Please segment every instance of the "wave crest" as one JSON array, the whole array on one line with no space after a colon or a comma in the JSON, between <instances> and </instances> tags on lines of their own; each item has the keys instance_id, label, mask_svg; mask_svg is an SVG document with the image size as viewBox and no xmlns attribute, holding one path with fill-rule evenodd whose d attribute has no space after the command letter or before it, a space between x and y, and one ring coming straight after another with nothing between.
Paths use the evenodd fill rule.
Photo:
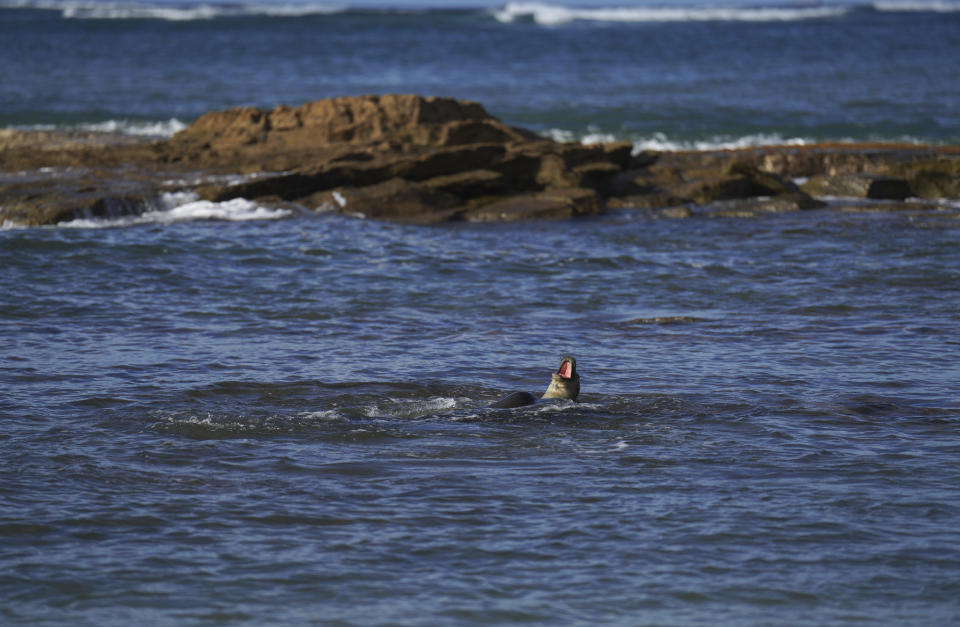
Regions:
<instances>
[{"instance_id":1,"label":"wave crest","mask_svg":"<svg viewBox=\"0 0 960 627\"><path fill-rule=\"evenodd\" d=\"M960 11L960 0L877 0L861 3L833 0L829 3L803 4L730 4L719 2L673 6L651 4L644 6L615 6L588 8L538 2L511 2L498 9L469 9L482 19L493 18L505 24L526 20L546 27L576 22L647 23L724 21L753 22L784 22L836 18L861 10L874 10L880 12L930 12L943 13ZM399 0L391 6L376 8L346 3L327 2L322 0L295 0L284 2L265 0L194 2L168 2L161 0L130 2L117 0L0 0L0 8L30 9L59 11L64 19L114 20L143 19L175 21L211 20L221 18L252 17L296 17L350 13L391 14L396 11L428 16L451 11L446 7L403 9L404 2Z\"/></svg>"},{"instance_id":2,"label":"wave crest","mask_svg":"<svg viewBox=\"0 0 960 627\"><path fill-rule=\"evenodd\" d=\"M569 7L544 3L508 3L503 9L493 12L499 22L508 23L523 19L530 19L540 25L560 25L575 21L632 22L682 22L705 21L746 21L759 22L819 19L843 16L853 10L852 6L814 6L808 7L750 6L726 6L712 5L677 7L618 7L589 9Z\"/></svg>"},{"instance_id":3,"label":"wave crest","mask_svg":"<svg viewBox=\"0 0 960 627\"><path fill-rule=\"evenodd\" d=\"M69 228L98 228L124 226L139 224L165 224L203 220L240 221L267 220L288 217L294 212L289 209L279 209L266 207L244 198L238 198L222 202L199 200L197 195L191 192L163 193L156 206L138 215L127 215L114 218L87 218L83 217L58 225Z\"/></svg>"},{"instance_id":4,"label":"wave crest","mask_svg":"<svg viewBox=\"0 0 960 627\"><path fill-rule=\"evenodd\" d=\"M101 20L146 19L177 21L211 20L216 18L257 16L274 17L298 17L310 15L331 15L350 10L346 5L310 1L285 3L205 3L189 4L104 2L64 0L11 0L0 3L0 7L51 10L59 11L64 19L97 19Z\"/></svg>"},{"instance_id":5,"label":"wave crest","mask_svg":"<svg viewBox=\"0 0 960 627\"><path fill-rule=\"evenodd\" d=\"M584 144L606 143L618 141L628 141L634 144L634 155L644 151L663 152L732 150L753 148L767 146L802 146L823 143L851 143L866 142L925 145L939 145L948 143L934 139L906 135L894 136L885 136L877 135L859 139L854 137L802 137L785 135L773 132L742 135L716 135L681 139L663 132L657 132L647 135L640 135L632 133L605 133L593 128L578 132L566 129L555 128L541 131L541 135L557 142L578 142Z\"/></svg>"},{"instance_id":6,"label":"wave crest","mask_svg":"<svg viewBox=\"0 0 960 627\"><path fill-rule=\"evenodd\" d=\"M892 0L888 1L878 1L873 4L874 9L881 12L922 12L945 13L960 12L960 2L940 0Z\"/></svg>"}]
</instances>

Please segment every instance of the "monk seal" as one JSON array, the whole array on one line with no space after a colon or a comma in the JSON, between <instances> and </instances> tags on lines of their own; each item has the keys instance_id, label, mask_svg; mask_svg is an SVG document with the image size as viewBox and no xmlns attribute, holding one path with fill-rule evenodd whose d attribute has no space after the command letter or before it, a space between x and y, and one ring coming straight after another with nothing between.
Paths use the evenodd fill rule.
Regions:
<instances>
[{"instance_id":1,"label":"monk seal","mask_svg":"<svg viewBox=\"0 0 960 627\"><path fill-rule=\"evenodd\" d=\"M580 388L580 379L576 369L576 359L571 356L564 356L557 371L552 374L549 386L540 399L568 399L576 402ZM538 400L536 396L528 392L516 392L489 406L493 408L514 408L535 404Z\"/></svg>"}]
</instances>

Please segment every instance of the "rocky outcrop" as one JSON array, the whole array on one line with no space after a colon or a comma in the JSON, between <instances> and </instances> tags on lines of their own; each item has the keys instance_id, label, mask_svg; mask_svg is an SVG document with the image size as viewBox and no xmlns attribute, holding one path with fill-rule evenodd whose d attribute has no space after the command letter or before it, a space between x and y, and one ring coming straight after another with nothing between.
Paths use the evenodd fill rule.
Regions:
<instances>
[{"instance_id":1,"label":"rocky outcrop","mask_svg":"<svg viewBox=\"0 0 960 627\"><path fill-rule=\"evenodd\" d=\"M773 147L741 151L741 158L762 170L788 179L806 179L801 189L815 197L840 197L882 200L901 200L912 197L926 199L960 199L960 146L928 146L908 144L823 144L803 147Z\"/></svg>"},{"instance_id":2,"label":"rocky outcrop","mask_svg":"<svg viewBox=\"0 0 960 627\"><path fill-rule=\"evenodd\" d=\"M889 169L891 174L902 177L907 180L914 197L926 199L960 199L960 159L955 155L938 155L932 159L921 159L905 164L899 164Z\"/></svg>"},{"instance_id":3,"label":"rocky outcrop","mask_svg":"<svg viewBox=\"0 0 960 627\"><path fill-rule=\"evenodd\" d=\"M224 201L241 197L267 204L297 205L305 210L334 211L356 216L421 223L455 220L475 221L574 218L615 210L644 210L663 217L749 216L822 207L821 196L885 199L960 197L960 154L952 148L861 146L777 147L736 151L634 153L631 143L587 144L553 142L497 120L475 102L407 95L385 95L333 99L269 110L248 107L208 113L168 141L149 141L99 134L0 131L0 185L0 220L29 224L48 224L80 217L134 214L155 208L163 192L190 191L207 200ZM793 181L805 177L803 187Z\"/></svg>"},{"instance_id":4,"label":"rocky outcrop","mask_svg":"<svg viewBox=\"0 0 960 627\"><path fill-rule=\"evenodd\" d=\"M749 201L756 209L764 205L778 211L816 208L823 205L798 188L796 184L774 173L764 171L748 161L740 160L738 153L668 153L655 157L646 154L646 165L642 168L625 170L614 179L611 204L620 208L654 209L669 208L671 216L687 216L706 212L694 211L691 207L719 209L733 201Z\"/></svg>"},{"instance_id":5,"label":"rocky outcrop","mask_svg":"<svg viewBox=\"0 0 960 627\"><path fill-rule=\"evenodd\" d=\"M632 147L629 143L588 146L550 142L528 131L502 124L477 103L406 95L390 95L324 100L295 108L279 107L271 111L245 108L207 114L173 138L165 149L168 163L196 162L223 167L295 170L234 185L206 186L199 190L203 198L216 201L239 197L254 199L275 198L298 203L310 209L338 210L352 215L410 221L518 219L586 215L601 212L600 190L630 162Z\"/></svg>"},{"instance_id":6,"label":"rocky outcrop","mask_svg":"<svg viewBox=\"0 0 960 627\"><path fill-rule=\"evenodd\" d=\"M456 219L473 220L540 218L551 217L562 218L599 213L603 209L599 190L630 161L630 144L586 146L545 141L539 138L523 141L511 136L508 142L496 143L485 142L423 148L420 144L404 144L401 150L375 146L363 151L337 156L308 170L263 177L235 185L201 187L200 193L206 199L220 201L238 197L260 199L273 197L298 203L310 209L333 209L354 215L425 222ZM422 138L450 137L441 131L436 133L423 133Z\"/></svg>"},{"instance_id":7,"label":"rocky outcrop","mask_svg":"<svg viewBox=\"0 0 960 627\"><path fill-rule=\"evenodd\" d=\"M815 197L833 197L862 198L884 200L903 200L913 195L909 182L903 179L873 174L859 173L855 174L843 174L834 176L822 175L811 177L801 186L804 191Z\"/></svg>"},{"instance_id":8,"label":"rocky outcrop","mask_svg":"<svg viewBox=\"0 0 960 627\"><path fill-rule=\"evenodd\" d=\"M535 139L533 133L504 125L488 114L481 104L447 98L428 98L412 95L367 96L329 99L308 103L298 107L280 106L271 111L252 108L241 108L205 114L187 129L177 135L174 144L181 147L191 144L208 145L212 148L239 147L262 143L275 143L286 148L344 143L361 144L390 142L437 147L481 143L502 143Z\"/></svg>"}]
</instances>

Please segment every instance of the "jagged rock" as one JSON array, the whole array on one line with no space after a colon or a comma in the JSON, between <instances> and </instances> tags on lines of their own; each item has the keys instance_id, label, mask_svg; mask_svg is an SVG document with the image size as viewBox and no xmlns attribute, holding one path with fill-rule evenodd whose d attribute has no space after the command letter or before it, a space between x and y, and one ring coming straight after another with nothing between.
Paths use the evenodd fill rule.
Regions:
<instances>
[{"instance_id":1,"label":"jagged rock","mask_svg":"<svg viewBox=\"0 0 960 627\"><path fill-rule=\"evenodd\" d=\"M481 104L449 98L424 97L413 95L370 95L329 99L308 103L295 108L280 106L271 111L253 108L242 108L208 113L197 119L191 126L174 136L171 142L174 151L188 151L197 147L207 150L239 149L281 147L287 150L312 146L344 143L355 144L374 144L382 142L396 142L421 146L439 147L481 143L500 143L530 141L537 137L528 131L507 126L488 114Z\"/></svg>"},{"instance_id":2,"label":"jagged rock","mask_svg":"<svg viewBox=\"0 0 960 627\"><path fill-rule=\"evenodd\" d=\"M834 176L872 171L876 171L888 157L881 151L868 147L848 149L842 145L824 145L819 147L815 146L791 147L771 147L767 149L750 149L744 157L751 160L758 169L789 179L806 178L819 175Z\"/></svg>"},{"instance_id":3,"label":"jagged rock","mask_svg":"<svg viewBox=\"0 0 960 627\"><path fill-rule=\"evenodd\" d=\"M444 191L398 178L394 178L384 182L359 188L342 188L314 195L308 199L308 203L318 208L333 209L345 214L371 218L427 222L438 221L451 217L444 211L458 207L460 203L459 198Z\"/></svg>"},{"instance_id":4,"label":"jagged rock","mask_svg":"<svg viewBox=\"0 0 960 627\"><path fill-rule=\"evenodd\" d=\"M630 165L633 159L634 145L630 142L615 142L611 143L599 144L606 154L608 160L620 169L624 169Z\"/></svg>"},{"instance_id":5,"label":"jagged rock","mask_svg":"<svg viewBox=\"0 0 960 627\"><path fill-rule=\"evenodd\" d=\"M422 183L426 188L444 192L465 199L475 198L501 194L506 191L503 175L495 171L479 169L448 175L435 177L427 180Z\"/></svg>"},{"instance_id":6,"label":"jagged rock","mask_svg":"<svg viewBox=\"0 0 960 627\"><path fill-rule=\"evenodd\" d=\"M159 206L158 196L152 193L137 193L104 195L88 189L66 190L62 188L31 196L27 202L4 204L0 210L0 223L6 221L27 226L39 226L72 221L78 219L115 218L140 215ZM0 199L5 195L0 190Z\"/></svg>"},{"instance_id":7,"label":"jagged rock","mask_svg":"<svg viewBox=\"0 0 960 627\"><path fill-rule=\"evenodd\" d=\"M585 145L555 142L500 122L475 102L405 95L339 98L268 110L247 107L207 114L166 142L103 134L0 131L0 170L12 174L0 178L0 220L43 225L80 216L143 212L164 191L188 191L215 202L241 197L386 219L425 222L444 220L508 220L574 217L599 213L609 208L649 210L660 216L752 215L820 206L789 179L796 177L850 177L871 181L862 195L874 198L903 198L905 193L928 198L960 198L960 149L954 147L853 145L754 148L746 150L633 154L631 143Z\"/></svg>"},{"instance_id":8,"label":"jagged rock","mask_svg":"<svg viewBox=\"0 0 960 627\"><path fill-rule=\"evenodd\" d=\"M942 158L935 160L923 160L895 169L898 173L907 178L912 192L915 197L928 199L949 198L955 199L960 198L960 158Z\"/></svg>"},{"instance_id":9,"label":"jagged rock","mask_svg":"<svg viewBox=\"0 0 960 627\"><path fill-rule=\"evenodd\" d=\"M580 177L573 171L569 169L561 155L547 153L540 158L540 167L536 174L535 179L536 183L543 187L564 188L580 186Z\"/></svg>"},{"instance_id":10,"label":"jagged rock","mask_svg":"<svg viewBox=\"0 0 960 627\"><path fill-rule=\"evenodd\" d=\"M878 199L901 200L905 199L912 195L910 185L906 180L871 174L862 173L831 176L820 175L810 178L802 186L802 190L815 197L845 197Z\"/></svg>"},{"instance_id":11,"label":"jagged rock","mask_svg":"<svg viewBox=\"0 0 960 627\"><path fill-rule=\"evenodd\" d=\"M689 198L698 204L705 205L717 201L748 198L777 196L783 194L796 194L801 193L795 184L782 179L776 175L762 171L755 167L744 162L738 161L730 165L722 175L708 178L705 182L698 184L692 191Z\"/></svg>"},{"instance_id":12,"label":"jagged rock","mask_svg":"<svg viewBox=\"0 0 960 627\"><path fill-rule=\"evenodd\" d=\"M402 155L395 161L392 170L394 174L412 180L422 180L455 174L465 171L488 168L498 163L507 152L503 145L482 143L463 146L447 147L410 157Z\"/></svg>"},{"instance_id":13,"label":"jagged rock","mask_svg":"<svg viewBox=\"0 0 960 627\"><path fill-rule=\"evenodd\" d=\"M513 196L469 210L458 216L463 219L476 222L495 221L510 221L534 219L564 219L598 214L601 208L599 195L593 190L581 188L564 188L523 195Z\"/></svg>"},{"instance_id":14,"label":"jagged rock","mask_svg":"<svg viewBox=\"0 0 960 627\"><path fill-rule=\"evenodd\" d=\"M716 217L756 217L761 215L777 213L784 213L825 207L825 203L815 200L803 193L786 193L771 197L758 197L742 199L719 201L697 209L692 215L704 215Z\"/></svg>"},{"instance_id":15,"label":"jagged rock","mask_svg":"<svg viewBox=\"0 0 960 627\"><path fill-rule=\"evenodd\" d=\"M934 212L941 213L945 208L941 203L918 200L910 200L903 202L893 202L887 201L873 202L867 201L856 201L831 203L831 209L845 213L885 213L894 212L919 213Z\"/></svg>"},{"instance_id":16,"label":"jagged rock","mask_svg":"<svg viewBox=\"0 0 960 627\"><path fill-rule=\"evenodd\" d=\"M75 219L79 213L88 208L96 199L83 199L75 195L66 195L56 192L35 194L24 200L15 199L4 201L4 197L10 195L4 190L0 190L0 225L5 222L27 226L39 226L64 222Z\"/></svg>"},{"instance_id":17,"label":"jagged rock","mask_svg":"<svg viewBox=\"0 0 960 627\"><path fill-rule=\"evenodd\" d=\"M660 191L647 193L614 197L607 199L607 206L614 209L636 209L640 210L659 209L670 209L683 206L690 202L688 199L679 197L666 192L661 192Z\"/></svg>"},{"instance_id":18,"label":"jagged rock","mask_svg":"<svg viewBox=\"0 0 960 627\"><path fill-rule=\"evenodd\" d=\"M606 192L609 182L621 172L621 168L616 163L610 162L595 162L576 166L573 169L573 173L581 186Z\"/></svg>"},{"instance_id":19,"label":"jagged rock","mask_svg":"<svg viewBox=\"0 0 960 627\"><path fill-rule=\"evenodd\" d=\"M616 197L610 201L611 206L622 208L654 209L688 205L708 206L725 201L761 198L785 198L779 206L795 206L799 208L810 208L821 205L804 193L792 182L762 170L746 161L726 159L722 156L705 154L696 156L672 155L657 160L645 168L609 174L607 190Z\"/></svg>"},{"instance_id":20,"label":"jagged rock","mask_svg":"<svg viewBox=\"0 0 960 627\"><path fill-rule=\"evenodd\" d=\"M649 197L640 196L632 200L632 205L624 204L631 202L631 198L623 199L615 199L611 206L622 208L643 209L650 210L655 217L678 219L697 217L712 217L745 218L777 213L785 213L824 207L825 203L815 200L804 194L785 193L771 197L758 197L717 201L702 205L694 204L677 205L670 203L670 198L661 198L658 202L644 203Z\"/></svg>"}]
</instances>

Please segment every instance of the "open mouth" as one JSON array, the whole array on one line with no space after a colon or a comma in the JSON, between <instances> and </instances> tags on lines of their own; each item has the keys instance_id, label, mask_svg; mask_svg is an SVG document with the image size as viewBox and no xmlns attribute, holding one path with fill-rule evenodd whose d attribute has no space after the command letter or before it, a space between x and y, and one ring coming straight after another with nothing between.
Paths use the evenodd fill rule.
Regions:
<instances>
[{"instance_id":1,"label":"open mouth","mask_svg":"<svg viewBox=\"0 0 960 627\"><path fill-rule=\"evenodd\" d=\"M564 361L562 363L557 373L561 377L569 380L572 376L572 365L570 361Z\"/></svg>"}]
</instances>

